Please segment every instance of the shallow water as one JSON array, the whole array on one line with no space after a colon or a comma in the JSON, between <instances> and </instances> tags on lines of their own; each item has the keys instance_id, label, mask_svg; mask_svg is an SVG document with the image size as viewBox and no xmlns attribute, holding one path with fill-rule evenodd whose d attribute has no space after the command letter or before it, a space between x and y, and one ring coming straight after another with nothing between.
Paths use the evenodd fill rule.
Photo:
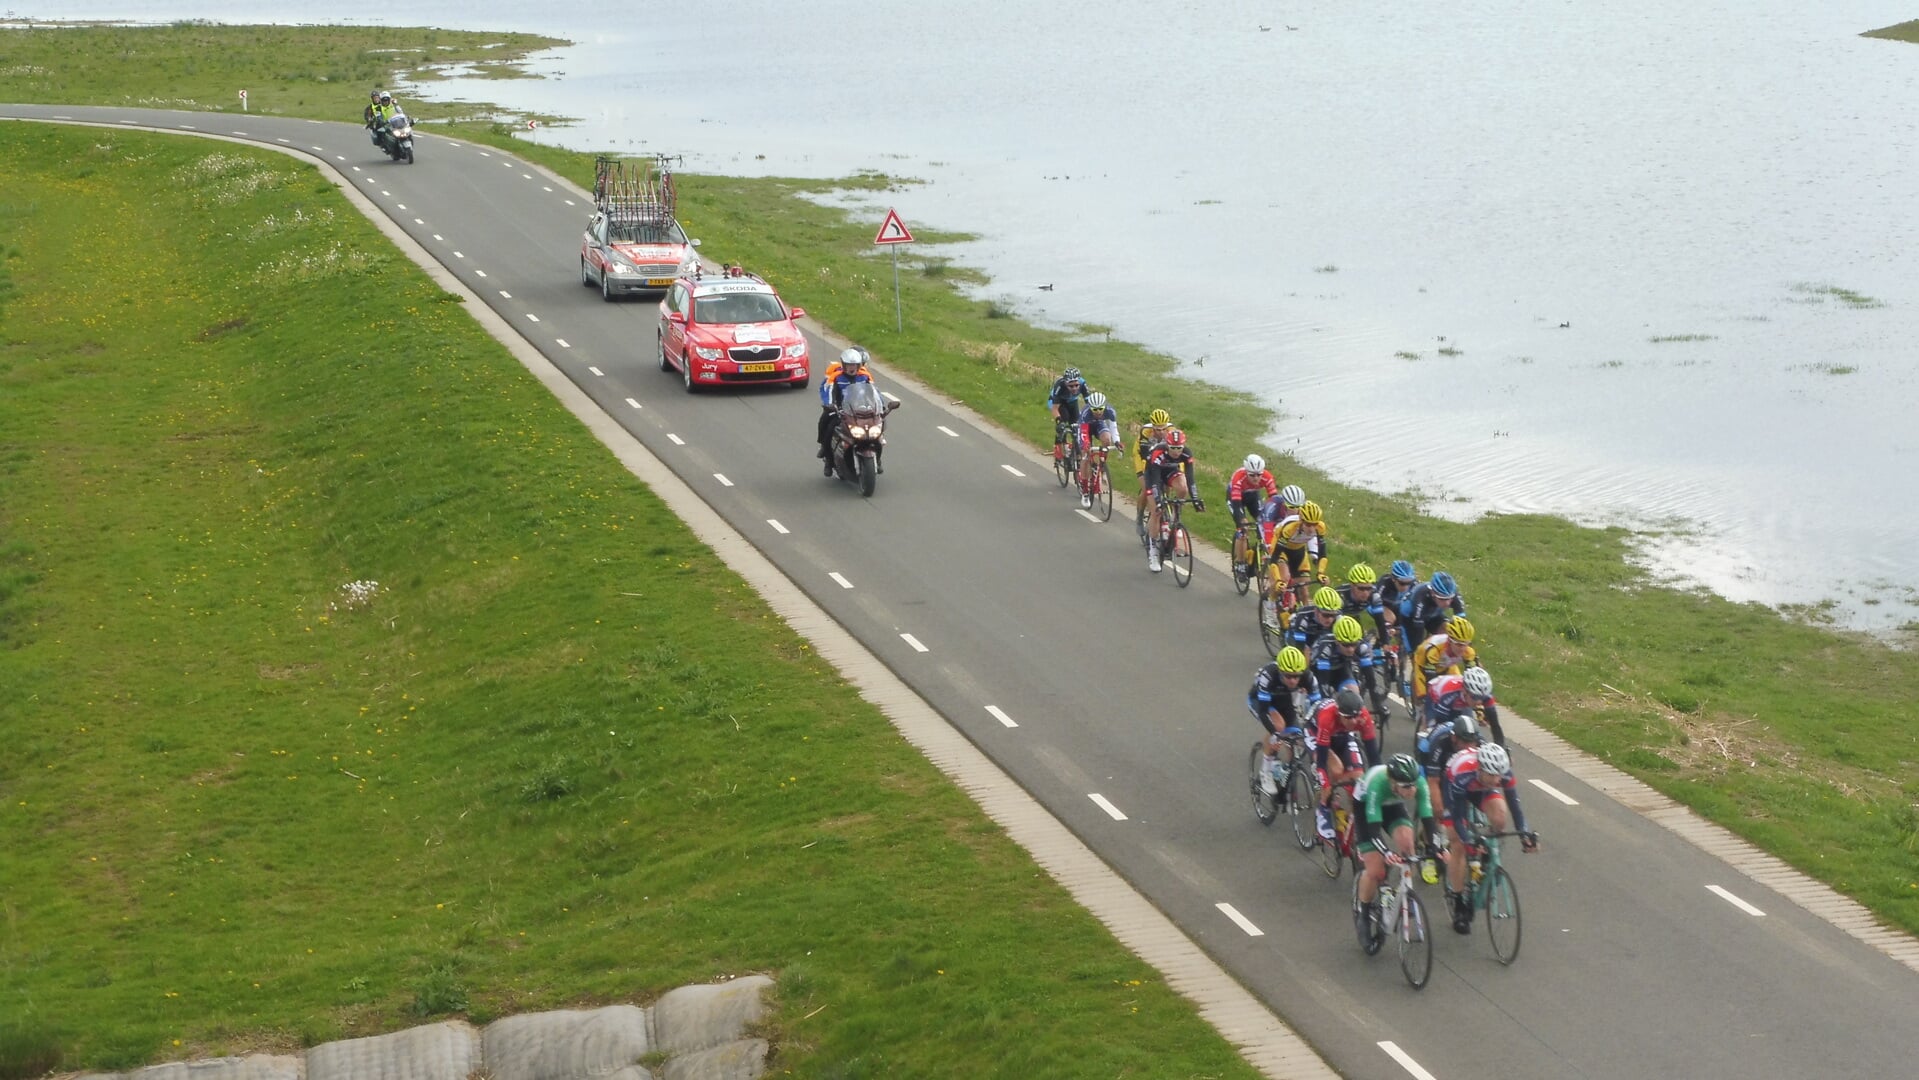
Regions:
<instances>
[{"instance_id":1,"label":"shallow water","mask_svg":"<svg viewBox=\"0 0 1919 1080\"><path fill-rule=\"evenodd\" d=\"M981 234L955 255L987 270L1021 314L1051 322L1094 322L1183 358L1206 378L1255 393L1281 411L1272 441L1342 479L1421 494L1434 513L1542 512L1663 530L1644 544L1649 560L1735 598L1783 605L1837 598L1844 622L1881 628L1919 617L1919 435L1906 415L1919 399L1915 149L1919 46L1856 37L1913 15L1902 3L1465 0L1422 7L1379 0L1252 2L820 0L539 9L495 0L425 0L379 21L542 32L579 41L540 66L559 77L542 82L454 81L438 92L582 118L579 126L536 136L573 145L687 152L689 169L836 176L864 166L933 181L891 197L909 223ZM72 1L15 8L34 17L299 21L301 8L272 2Z\"/></svg>"}]
</instances>

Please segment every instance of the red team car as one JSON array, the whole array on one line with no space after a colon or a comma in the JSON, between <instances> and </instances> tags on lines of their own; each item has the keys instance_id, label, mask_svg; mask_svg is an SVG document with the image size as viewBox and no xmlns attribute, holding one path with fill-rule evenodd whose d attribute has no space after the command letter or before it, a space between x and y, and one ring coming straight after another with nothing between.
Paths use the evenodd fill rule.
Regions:
<instances>
[{"instance_id":1,"label":"red team car","mask_svg":"<svg viewBox=\"0 0 1919 1080\"><path fill-rule=\"evenodd\" d=\"M796 322L805 311L787 306L769 283L734 266L719 273L691 273L674 280L662 302L659 329L659 363L662 371L679 371L689 394L703 387L730 384L779 384L798 389L811 380L808 345Z\"/></svg>"},{"instance_id":2,"label":"red team car","mask_svg":"<svg viewBox=\"0 0 1919 1080\"><path fill-rule=\"evenodd\" d=\"M580 271L582 285L599 288L603 298L609 302L630 292L663 292L682 274L697 272L700 264L697 254L698 240L689 240L675 216L676 194L672 175L663 157L656 162L625 160L602 156L597 161L594 195L595 211L581 240Z\"/></svg>"}]
</instances>

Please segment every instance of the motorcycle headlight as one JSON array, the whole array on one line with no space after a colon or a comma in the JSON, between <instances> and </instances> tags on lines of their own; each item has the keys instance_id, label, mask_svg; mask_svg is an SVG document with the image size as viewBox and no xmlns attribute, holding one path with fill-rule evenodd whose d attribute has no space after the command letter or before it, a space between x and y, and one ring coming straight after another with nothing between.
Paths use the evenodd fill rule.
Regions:
<instances>
[{"instance_id":1,"label":"motorcycle headlight","mask_svg":"<svg viewBox=\"0 0 1919 1080\"><path fill-rule=\"evenodd\" d=\"M705 360L719 360L723 355L723 350L716 348L699 347L697 345L693 350L698 357Z\"/></svg>"},{"instance_id":2,"label":"motorcycle headlight","mask_svg":"<svg viewBox=\"0 0 1919 1080\"><path fill-rule=\"evenodd\" d=\"M806 342L802 341L785 347L785 355L789 358L797 358L806 355L807 349Z\"/></svg>"},{"instance_id":3,"label":"motorcycle headlight","mask_svg":"<svg viewBox=\"0 0 1919 1080\"><path fill-rule=\"evenodd\" d=\"M848 427L849 433L853 438L860 439L867 437L868 429L864 426L852 425Z\"/></svg>"}]
</instances>

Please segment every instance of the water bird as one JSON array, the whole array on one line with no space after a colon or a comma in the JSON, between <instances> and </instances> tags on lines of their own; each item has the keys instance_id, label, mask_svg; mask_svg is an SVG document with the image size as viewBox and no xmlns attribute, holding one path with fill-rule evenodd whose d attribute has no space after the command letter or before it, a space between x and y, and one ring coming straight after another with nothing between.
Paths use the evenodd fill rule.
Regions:
<instances>
[{"instance_id":1,"label":"water bird","mask_svg":"<svg viewBox=\"0 0 1919 1080\"><path fill-rule=\"evenodd\" d=\"M1041 291L1053 291L1055 286L1051 283L1038 285L1038 289Z\"/></svg>"},{"instance_id":2,"label":"water bird","mask_svg":"<svg viewBox=\"0 0 1919 1080\"><path fill-rule=\"evenodd\" d=\"M1266 25L1259 25L1257 29L1261 32L1269 32L1271 29L1271 27Z\"/></svg>"},{"instance_id":3,"label":"water bird","mask_svg":"<svg viewBox=\"0 0 1919 1080\"><path fill-rule=\"evenodd\" d=\"M1290 25L1286 25L1285 28L1288 31L1297 31L1299 28L1296 26Z\"/></svg>"},{"instance_id":4,"label":"water bird","mask_svg":"<svg viewBox=\"0 0 1919 1080\"><path fill-rule=\"evenodd\" d=\"M1203 367L1205 362L1209 355L1208 353L1197 358L1194 362L1196 367Z\"/></svg>"},{"instance_id":5,"label":"water bird","mask_svg":"<svg viewBox=\"0 0 1919 1080\"><path fill-rule=\"evenodd\" d=\"M1570 328L1570 321L1563 321L1559 324L1559 328Z\"/></svg>"}]
</instances>

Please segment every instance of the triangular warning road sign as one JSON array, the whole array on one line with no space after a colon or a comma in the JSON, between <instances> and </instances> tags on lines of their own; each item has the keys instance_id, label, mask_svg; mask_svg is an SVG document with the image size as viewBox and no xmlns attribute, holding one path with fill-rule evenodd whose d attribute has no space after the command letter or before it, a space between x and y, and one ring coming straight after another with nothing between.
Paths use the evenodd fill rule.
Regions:
<instances>
[{"instance_id":1,"label":"triangular warning road sign","mask_svg":"<svg viewBox=\"0 0 1919 1080\"><path fill-rule=\"evenodd\" d=\"M894 209L890 208L873 242L880 245L913 242L914 238Z\"/></svg>"}]
</instances>

